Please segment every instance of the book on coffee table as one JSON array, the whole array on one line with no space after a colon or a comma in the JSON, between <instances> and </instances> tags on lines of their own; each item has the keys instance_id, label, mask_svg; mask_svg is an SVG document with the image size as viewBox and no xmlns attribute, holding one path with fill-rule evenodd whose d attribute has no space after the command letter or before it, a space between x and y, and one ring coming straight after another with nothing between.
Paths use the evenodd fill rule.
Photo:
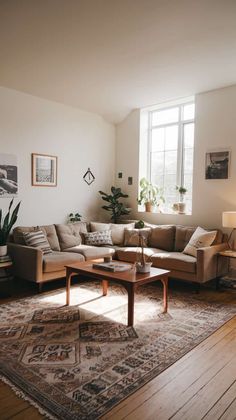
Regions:
<instances>
[{"instance_id":1,"label":"book on coffee table","mask_svg":"<svg viewBox=\"0 0 236 420\"><path fill-rule=\"evenodd\" d=\"M103 271L118 272L127 271L131 269L133 265L129 264L112 262L106 263L102 262L104 263L94 263L92 266L93 268L98 269L105 270Z\"/></svg>"}]
</instances>

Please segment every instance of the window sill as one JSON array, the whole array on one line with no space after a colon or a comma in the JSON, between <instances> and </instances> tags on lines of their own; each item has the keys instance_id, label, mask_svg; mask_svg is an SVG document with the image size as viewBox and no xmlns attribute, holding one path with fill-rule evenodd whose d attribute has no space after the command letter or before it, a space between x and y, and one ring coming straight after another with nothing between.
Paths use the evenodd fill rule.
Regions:
<instances>
[{"instance_id":1,"label":"window sill","mask_svg":"<svg viewBox=\"0 0 236 420\"><path fill-rule=\"evenodd\" d=\"M141 211L143 210L138 210L138 213L153 214L165 215L178 216L190 216L193 214L189 212L183 213L174 212L168 211L170 212L158 211L146 212L145 210Z\"/></svg>"}]
</instances>

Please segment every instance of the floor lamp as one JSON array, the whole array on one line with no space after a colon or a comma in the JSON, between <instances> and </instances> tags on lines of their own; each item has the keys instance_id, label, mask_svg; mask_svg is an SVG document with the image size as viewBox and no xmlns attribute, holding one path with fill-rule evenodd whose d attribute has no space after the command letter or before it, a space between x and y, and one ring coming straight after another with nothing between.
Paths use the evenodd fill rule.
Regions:
<instances>
[{"instance_id":1,"label":"floor lamp","mask_svg":"<svg viewBox=\"0 0 236 420\"><path fill-rule=\"evenodd\" d=\"M231 228L232 229L227 242L229 242L228 243L230 250L229 252L233 250L233 249L230 244L230 241L234 232L236 229L236 211L227 211L222 213L222 226L227 228Z\"/></svg>"}]
</instances>

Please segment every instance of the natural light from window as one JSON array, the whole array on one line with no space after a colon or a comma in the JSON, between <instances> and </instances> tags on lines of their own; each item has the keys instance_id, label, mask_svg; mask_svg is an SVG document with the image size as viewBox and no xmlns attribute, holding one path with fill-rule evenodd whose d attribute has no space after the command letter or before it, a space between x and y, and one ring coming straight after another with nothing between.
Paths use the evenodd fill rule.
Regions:
<instances>
[{"instance_id":1,"label":"natural light from window","mask_svg":"<svg viewBox=\"0 0 236 420\"><path fill-rule=\"evenodd\" d=\"M194 129L195 107L193 97L181 103L169 106L168 105L155 107L141 111L141 136L140 140L144 143L140 146L141 159L143 159L143 155L146 151L147 160L146 164L141 166L140 178L144 176L152 183L156 185L163 190L163 194L165 201L157 210L166 213L173 213L175 208L174 204L184 200L186 207L185 213L191 214L192 210L192 187L193 165L194 139ZM184 195L180 196L179 192L176 190L176 186L184 187L187 191Z\"/></svg>"}]
</instances>

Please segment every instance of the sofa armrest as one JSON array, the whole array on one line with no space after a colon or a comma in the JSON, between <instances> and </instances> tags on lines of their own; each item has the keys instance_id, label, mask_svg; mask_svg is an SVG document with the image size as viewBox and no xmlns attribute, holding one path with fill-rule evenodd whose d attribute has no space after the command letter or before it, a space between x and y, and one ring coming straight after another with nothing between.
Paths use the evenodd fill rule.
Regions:
<instances>
[{"instance_id":1,"label":"sofa armrest","mask_svg":"<svg viewBox=\"0 0 236 420\"><path fill-rule=\"evenodd\" d=\"M42 274L43 258L43 254L41 250L37 248L23 245L20 244L8 243L8 252L11 257L13 261L13 268L14 274L18 277L31 281L38 282L42 281L43 273Z\"/></svg>"},{"instance_id":2,"label":"sofa armrest","mask_svg":"<svg viewBox=\"0 0 236 420\"><path fill-rule=\"evenodd\" d=\"M222 274L226 274L228 268L227 266L225 272L223 268L224 267L220 267L219 262L219 258L218 253L228 248L228 243L222 243L220 244L214 245L207 247L197 249L197 282L202 283L208 281L217 277Z\"/></svg>"}]
</instances>

